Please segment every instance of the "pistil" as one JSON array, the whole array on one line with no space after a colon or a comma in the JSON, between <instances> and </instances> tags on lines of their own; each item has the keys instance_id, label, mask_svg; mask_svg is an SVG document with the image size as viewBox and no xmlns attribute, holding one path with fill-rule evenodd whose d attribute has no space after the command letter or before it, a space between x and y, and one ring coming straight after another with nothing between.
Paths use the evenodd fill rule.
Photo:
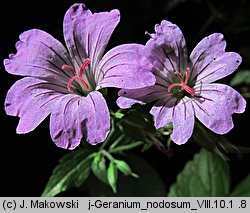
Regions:
<instances>
[{"instance_id":1,"label":"pistil","mask_svg":"<svg viewBox=\"0 0 250 213\"><path fill-rule=\"evenodd\" d=\"M185 90L187 92L192 96L194 96L195 90L187 85L189 77L190 77L190 69L188 66L186 69L186 75L184 80L183 78L179 72L175 72L174 74L178 76L180 80L180 83L176 83L172 84L168 87L168 92L171 92L171 88L172 89L176 87L180 87L182 89L180 90Z\"/></svg>"}]
</instances>

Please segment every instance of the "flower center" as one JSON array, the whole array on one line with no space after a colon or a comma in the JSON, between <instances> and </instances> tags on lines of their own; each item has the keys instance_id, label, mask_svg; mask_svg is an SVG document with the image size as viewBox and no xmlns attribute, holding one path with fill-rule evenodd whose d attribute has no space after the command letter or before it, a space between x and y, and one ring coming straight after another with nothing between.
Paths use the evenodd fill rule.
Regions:
<instances>
[{"instance_id":1,"label":"flower center","mask_svg":"<svg viewBox=\"0 0 250 213\"><path fill-rule=\"evenodd\" d=\"M176 87L180 87L182 89L180 90L185 90L187 92L192 96L194 96L195 90L187 85L189 77L190 77L190 69L188 66L186 69L186 75L184 80L183 78L179 72L175 72L174 74L178 76L180 80L180 83L176 83L172 84L168 87L168 92L171 92L171 88L172 89Z\"/></svg>"},{"instance_id":2,"label":"flower center","mask_svg":"<svg viewBox=\"0 0 250 213\"><path fill-rule=\"evenodd\" d=\"M80 80L81 84L82 82L84 86L85 86L87 91L91 90L90 89L89 85L87 83L84 79L83 75L86 67L89 65L90 61L87 57L87 59L85 59L81 67L79 72L78 72L72 67L68 65L64 65L63 64L62 69L67 69L71 71L75 76L72 77L68 82L68 83L67 87L70 92L72 92L72 87L71 89L73 81L78 80Z\"/></svg>"}]
</instances>

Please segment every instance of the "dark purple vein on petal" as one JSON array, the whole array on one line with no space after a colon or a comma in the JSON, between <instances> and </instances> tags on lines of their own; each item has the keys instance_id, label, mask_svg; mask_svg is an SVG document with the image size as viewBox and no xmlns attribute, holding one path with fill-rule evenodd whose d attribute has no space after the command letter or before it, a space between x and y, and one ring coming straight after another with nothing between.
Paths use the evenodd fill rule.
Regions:
<instances>
[{"instance_id":1,"label":"dark purple vein on petal","mask_svg":"<svg viewBox=\"0 0 250 213\"><path fill-rule=\"evenodd\" d=\"M193 83L200 74L210 65L212 61L210 62L205 66L202 68L200 72L196 73L196 74L193 78L192 82L190 83Z\"/></svg>"},{"instance_id":2,"label":"dark purple vein on petal","mask_svg":"<svg viewBox=\"0 0 250 213\"><path fill-rule=\"evenodd\" d=\"M67 102L64 107L63 114L65 114L66 110L68 107L70 102L72 102L76 100L77 99L79 99L79 97L74 97L70 98Z\"/></svg>"},{"instance_id":3,"label":"dark purple vein on petal","mask_svg":"<svg viewBox=\"0 0 250 213\"><path fill-rule=\"evenodd\" d=\"M62 96L60 95L62 94L57 94L59 95L56 95L52 97L45 102L39 107L42 108L47 104L53 100L55 101Z\"/></svg>"},{"instance_id":4,"label":"dark purple vein on petal","mask_svg":"<svg viewBox=\"0 0 250 213\"><path fill-rule=\"evenodd\" d=\"M213 75L213 74L223 68L221 67L219 68L214 71L210 73L205 76L204 76L200 79L198 79L200 80L196 82L199 82L204 79L211 75Z\"/></svg>"},{"instance_id":5,"label":"dark purple vein on petal","mask_svg":"<svg viewBox=\"0 0 250 213\"><path fill-rule=\"evenodd\" d=\"M177 105L178 99L177 99L174 105L172 115L172 119L174 117L175 113L175 109Z\"/></svg>"},{"instance_id":6,"label":"dark purple vein on petal","mask_svg":"<svg viewBox=\"0 0 250 213\"><path fill-rule=\"evenodd\" d=\"M163 48L162 48L164 53L166 57L169 61L172 67L174 72L176 71L172 61L168 55L165 49ZM173 78L174 76L174 74L168 70L169 72L172 76ZM165 65L164 64L164 66L165 66Z\"/></svg>"},{"instance_id":7,"label":"dark purple vein on petal","mask_svg":"<svg viewBox=\"0 0 250 213\"><path fill-rule=\"evenodd\" d=\"M169 85L173 84L171 82L167 77L161 76L161 70L160 72L159 68L155 67L156 71L159 71L157 72L153 72L153 74L157 76L168 83L169 83ZM158 72L159 72L159 73L158 74Z\"/></svg>"},{"instance_id":8,"label":"dark purple vein on petal","mask_svg":"<svg viewBox=\"0 0 250 213\"><path fill-rule=\"evenodd\" d=\"M48 71L55 74L56 75L58 75L62 77L66 80L70 79L71 77L62 70L62 72L58 72L48 67L38 65L32 64L26 64L25 66L29 67L33 67L47 70ZM61 73L65 75L66 76L61 75Z\"/></svg>"},{"instance_id":9,"label":"dark purple vein on petal","mask_svg":"<svg viewBox=\"0 0 250 213\"><path fill-rule=\"evenodd\" d=\"M73 37L74 44L78 57L78 64L80 68L83 62L83 58L82 60L80 53L78 46L78 43L76 42L78 42L75 35L75 32L74 29L72 33ZM76 60L76 57L75 58Z\"/></svg>"},{"instance_id":10,"label":"dark purple vein on petal","mask_svg":"<svg viewBox=\"0 0 250 213\"><path fill-rule=\"evenodd\" d=\"M96 110L96 106L91 94L89 94L91 100L93 104L95 110Z\"/></svg>"},{"instance_id":11,"label":"dark purple vein on petal","mask_svg":"<svg viewBox=\"0 0 250 213\"><path fill-rule=\"evenodd\" d=\"M117 53L112 56L107 60L105 60L105 62L101 65L102 66L98 68L99 72L97 78L97 82L99 82L100 75L102 74L102 76L103 74L102 79L104 75L103 68L106 64L116 57L122 54L127 53L132 53L129 51L125 51L127 52L121 52Z\"/></svg>"},{"instance_id":12,"label":"dark purple vein on petal","mask_svg":"<svg viewBox=\"0 0 250 213\"><path fill-rule=\"evenodd\" d=\"M103 75L103 79L105 77L106 79L105 75L112 69L120 66L128 65L132 65L129 63L120 63L122 64L118 64L114 65L106 70L106 71Z\"/></svg>"},{"instance_id":13,"label":"dark purple vein on petal","mask_svg":"<svg viewBox=\"0 0 250 213\"><path fill-rule=\"evenodd\" d=\"M195 101L192 102L195 103L198 107L198 108L204 112L209 118L210 116L199 104Z\"/></svg>"},{"instance_id":14,"label":"dark purple vein on petal","mask_svg":"<svg viewBox=\"0 0 250 213\"><path fill-rule=\"evenodd\" d=\"M198 61L199 61L200 57L204 54L206 50L202 51L202 52L198 57L193 65L191 69L191 73L192 73L196 66Z\"/></svg>"},{"instance_id":15,"label":"dark purple vein on petal","mask_svg":"<svg viewBox=\"0 0 250 213\"><path fill-rule=\"evenodd\" d=\"M184 115L185 121L187 119L186 114L186 109L187 111L186 106L186 104L184 100L182 99L184 107Z\"/></svg>"},{"instance_id":16,"label":"dark purple vein on petal","mask_svg":"<svg viewBox=\"0 0 250 213\"><path fill-rule=\"evenodd\" d=\"M176 71L181 72L181 66L180 68L181 59L180 52L181 52L179 48L179 46L175 40L175 44L177 48L178 54L177 59L178 57L178 70Z\"/></svg>"},{"instance_id":17,"label":"dark purple vein on petal","mask_svg":"<svg viewBox=\"0 0 250 213\"><path fill-rule=\"evenodd\" d=\"M101 35L104 29L104 27L102 27L100 31L98 33L97 40L96 38L96 43L94 44L94 48L91 60L92 60L93 64L93 66L94 68L97 62L96 55L97 47L98 47Z\"/></svg>"},{"instance_id":18,"label":"dark purple vein on petal","mask_svg":"<svg viewBox=\"0 0 250 213\"><path fill-rule=\"evenodd\" d=\"M51 52L54 52L61 60L64 64L69 64L64 60L66 59L62 58L62 56L54 50L52 46L48 46L46 43L42 42L40 43L42 44L48 48L49 49L53 51ZM72 61L70 60L69 60L70 62Z\"/></svg>"}]
</instances>

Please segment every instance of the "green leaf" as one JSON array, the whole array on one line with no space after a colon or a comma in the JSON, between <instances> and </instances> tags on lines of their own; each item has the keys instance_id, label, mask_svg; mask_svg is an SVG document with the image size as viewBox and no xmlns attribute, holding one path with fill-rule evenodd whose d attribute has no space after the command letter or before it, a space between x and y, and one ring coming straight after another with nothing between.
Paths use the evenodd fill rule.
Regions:
<instances>
[{"instance_id":1,"label":"green leaf","mask_svg":"<svg viewBox=\"0 0 250 213\"><path fill-rule=\"evenodd\" d=\"M104 157L101 153L97 153L92 163L92 167L91 165L92 171L97 178L107 184L108 184L107 175L106 161Z\"/></svg>"},{"instance_id":2,"label":"green leaf","mask_svg":"<svg viewBox=\"0 0 250 213\"><path fill-rule=\"evenodd\" d=\"M250 70L241 70L237 72L233 78L230 83L231 86L237 86L243 84L250 85Z\"/></svg>"},{"instance_id":3,"label":"green leaf","mask_svg":"<svg viewBox=\"0 0 250 213\"><path fill-rule=\"evenodd\" d=\"M114 162L115 161L111 161L109 165L107 173L107 177L109 184L111 187L114 193L118 192L117 191L117 168Z\"/></svg>"},{"instance_id":4,"label":"green leaf","mask_svg":"<svg viewBox=\"0 0 250 213\"><path fill-rule=\"evenodd\" d=\"M193 160L189 161L185 166L182 172L178 174L176 183L171 186L169 192L169 196L175 197L206 196L208 197L213 196L227 196L229 192L230 178L229 172L229 168L226 162L218 156L204 149L202 149L199 153L195 155Z\"/></svg>"},{"instance_id":5,"label":"green leaf","mask_svg":"<svg viewBox=\"0 0 250 213\"><path fill-rule=\"evenodd\" d=\"M249 197L250 195L250 174L236 186L230 195L232 197Z\"/></svg>"},{"instance_id":6,"label":"green leaf","mask_svg":"<svg viewBox=\"0 0 250 213\"><path fill-rule=\"evenodd\" d=\"M43 196L54 196L75 186L77 187L79 186L86 180L90 173L92 158L89 151L80 149L77 150L63 156L59 161L59 165L55 167L42 195Z\"/></svg>"},{"instance_id":7,"label":"green leaf","mask_svg":"<svg viewBox=\"0 0 250 213\"><path fill-rule=\"evenodd\" d=\"M136 174L134 173L133 173L130 167L125 161L121 160L114 160L114 162L116 165L117 169L123 173L124 175L128 176L130 175L136 178L140 177Z\"/></svg>"}]
</instances>

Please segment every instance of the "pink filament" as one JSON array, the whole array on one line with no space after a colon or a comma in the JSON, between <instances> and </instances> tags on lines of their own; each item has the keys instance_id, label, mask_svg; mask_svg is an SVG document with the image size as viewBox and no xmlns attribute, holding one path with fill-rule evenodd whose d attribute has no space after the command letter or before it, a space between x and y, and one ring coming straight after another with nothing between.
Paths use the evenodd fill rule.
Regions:
<instances>
[{"instance_id":1,"label":"pink filament","mask_svg":"<svg viewBox=\"0 0 250 213\"><path fill-rule=\"evenodd\" d=\"M78 79L79 80L81 81L86 88L87 91L91 90L90 89L89 85L87 83L84 79L83 76L85 68L89 65L90 61L87 57L83 63L80 69L79 74L78 74L74 68L68 65L64 65L63 64L62 69L67 69L69 70L74 74L76 75L72 77L68 82L68 83L67 87L70 92L72 92L72 88L71 88L73 81Z\"/></svg>"},{"instance_id":2,"label":"pink filament","mask_svg":"<svg viewBox=\"0 0 250 213\"><path fill-rule=\"evenodd\" d=\"M168 92L170 92L172 88L177 87L181 87L181 89L185 90L187 92L192 96L194 96L195 90L187 85L190 74L190 69L188 66L186 69L186 74L185 81L179 72L175 72L174 74L176 74L180 79L180 83L171 84L168 88Z\"/></svg>"}]
</instances>

